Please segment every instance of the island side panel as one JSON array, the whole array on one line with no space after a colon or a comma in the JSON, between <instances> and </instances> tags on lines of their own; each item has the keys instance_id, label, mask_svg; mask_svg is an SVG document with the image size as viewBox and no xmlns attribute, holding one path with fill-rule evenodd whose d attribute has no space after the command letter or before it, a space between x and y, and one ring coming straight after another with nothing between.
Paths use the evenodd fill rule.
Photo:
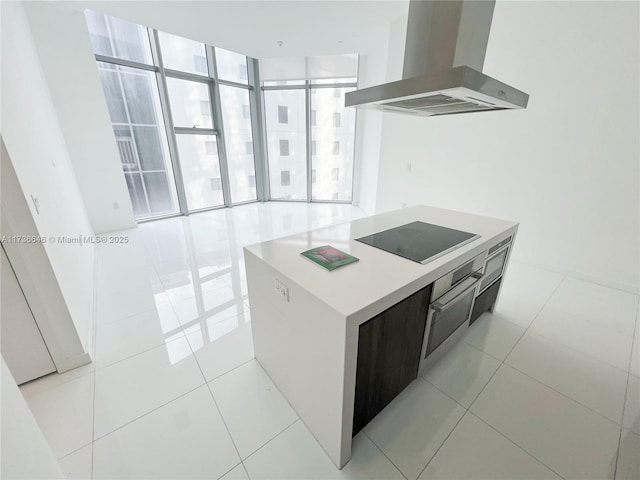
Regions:
<instances>
[{"instance_id":1,"label":"island side panel","mask_svg":"<svg viewBox=\"0 0 640 480\"><path fill-rule=\"evenodd\" d=\"M351 446L351 417L343 418L353 410L344 408L346 318L270 266L245 248L245 258L255 354L256 358L338 468L344 466L350 458ZM276 292L276 279L289 289L289 302ZM328 271L318 270L319 275L331 275ZM344 431L344 425L349 425L348 432Z\"/></svg>"}]
</instances>

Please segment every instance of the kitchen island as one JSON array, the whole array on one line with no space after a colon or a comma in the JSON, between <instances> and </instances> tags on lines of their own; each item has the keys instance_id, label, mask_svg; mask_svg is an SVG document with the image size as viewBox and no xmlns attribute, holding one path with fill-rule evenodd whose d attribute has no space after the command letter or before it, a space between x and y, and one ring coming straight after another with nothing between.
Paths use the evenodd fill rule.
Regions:
<instances>
[{"instance_id":1,"label":"kitchen island","mask_svg":"<svg viewBox=\"0 0 640 480\"><path fill-rule=\"evenodd\" d=\"M403 334L417 346L416 363L409 366L410 373L415 379L425 325L424 304L435 281L458 267L478 258L485 259L491 250L513 240L518 223L425 206L416 206L244 247L255 354L257 359L338 468L342 468L350 459L356 395L356 374L366 360L357 349L365 330L360 326L369 325L376 319L388 320L389 312L419 320ZM354 239L417 221L478 234L478 238L423 265L360 242ZM328 244L358 258L358 262L329 271L300 255L306 250ZM495 303L500 283L498 279L490 299L477 303L490 310ZM404 329L409 324L402 319L394 321ZM390 338L389 330L379 338ZM504 265L509 258L505 253Z\"/></svg>"}]
</instances>

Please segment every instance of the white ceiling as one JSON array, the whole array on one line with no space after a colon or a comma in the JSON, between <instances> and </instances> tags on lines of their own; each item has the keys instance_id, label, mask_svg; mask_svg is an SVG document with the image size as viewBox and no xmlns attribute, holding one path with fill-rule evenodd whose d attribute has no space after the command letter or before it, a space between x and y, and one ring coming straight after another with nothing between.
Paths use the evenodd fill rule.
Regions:
<instances>
[{"instance_id":1,"label":"white ceiling","mask_svg":"<svg viewBox=\"0 0 640 480\"><path fill-rule=\"evenodd\" d=\"M171 33L201 41L257 58L280 57L291 57L348 53L368 53L388 39L390 22L407 19L408 0L352 0L242 1L152 1L58 0L55 2L79 10L92 9ZM282 47L278 46L279 41L284 42Z\"/></svg>"}]
</instances>

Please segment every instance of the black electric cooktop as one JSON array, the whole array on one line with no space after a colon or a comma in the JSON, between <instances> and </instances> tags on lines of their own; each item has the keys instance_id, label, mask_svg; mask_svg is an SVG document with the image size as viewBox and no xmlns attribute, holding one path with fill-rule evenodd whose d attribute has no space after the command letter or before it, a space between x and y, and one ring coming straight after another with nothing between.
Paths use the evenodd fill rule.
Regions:
<instances>
[{"instance_id":1,"label":"black electric cooktop","mask_svg":"<svg viewBox=\"0 0 640 480\"><path fill-rule=\"evenodd\" d=\"M414 261L420 263L425 264L462 246L480 237L480 235L417 221L356 239L361 242Z\"/></svg>"}]
</instances>

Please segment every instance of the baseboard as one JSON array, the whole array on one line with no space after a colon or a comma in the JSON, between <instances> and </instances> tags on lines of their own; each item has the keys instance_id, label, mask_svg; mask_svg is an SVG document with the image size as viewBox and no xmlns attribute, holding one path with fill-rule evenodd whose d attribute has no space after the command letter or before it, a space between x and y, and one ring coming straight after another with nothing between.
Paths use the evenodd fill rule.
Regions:
<instances>
[{"instance_id":1,"label":"baseboard","mask_svg":"<svg viewBox=\"0 0 640 480\"><path fill-rule=\"evenodd\" d=\"M62 373L84 365L90 364L93 361L89 353L84 352L84 353L63 359L64 360L56 362L57 372Z\"/></svg>"}]
</instances>

